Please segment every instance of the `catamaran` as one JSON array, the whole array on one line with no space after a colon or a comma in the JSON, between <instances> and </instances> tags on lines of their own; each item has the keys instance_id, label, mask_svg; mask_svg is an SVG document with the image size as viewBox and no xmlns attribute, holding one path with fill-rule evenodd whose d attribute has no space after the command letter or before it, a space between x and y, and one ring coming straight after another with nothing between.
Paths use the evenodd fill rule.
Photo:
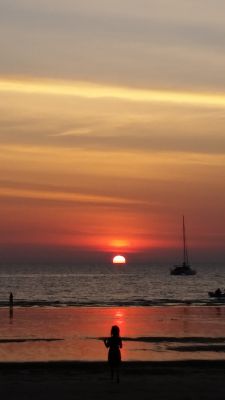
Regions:
<instances>
[{"instance_id":1,"label":"catamaran","mask_svg":"<svg viewBox=\"0 0 225 400\"><path fill-rule=\"evenodd\" d=\"M183 263L180 265L176 265L171 269L170 274L173 275L195 275L196 273L196 271L192 269L190 265L189 264L188 253L186 243L186 235L185 230L184 215L183 217Z\"/></svg>"}]
</instances>

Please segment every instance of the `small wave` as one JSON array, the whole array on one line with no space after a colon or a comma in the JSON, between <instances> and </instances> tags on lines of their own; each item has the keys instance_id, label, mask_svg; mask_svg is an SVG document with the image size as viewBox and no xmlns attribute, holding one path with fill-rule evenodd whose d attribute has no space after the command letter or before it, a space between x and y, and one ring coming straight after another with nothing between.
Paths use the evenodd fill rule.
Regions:
<instances>
[{"instance_id":1,"label":"small wave","mask_svg":"<svg viewBox=\"0 0 225 400\"><path fill-rule=\"evenodd\" d=\"M207 344L214 343L212 344L219 343L225 343L225 337L174 337L170 337L166 336L156 337L150 336L152 337L122 337L123 341L141 342L152 343L198 343L203 344L203 343ZM105 339L102 337L99 337L94 339L102 340Z\"/></svg>"},{"instance_id":2,"label":"small wave","mask_svg":"<svg viewBox=\"0 0 225 400\"><path fill-rule=\"evenodd\" d=\"M16 343L33 342L46 342L61 341L65 339L57 338L14 338L16 339L11 338L7 338L5 339L0 339L0 344Z\"/></svg>"},{"instance_id":3,"label":"small wave","mask_svg":"<svg viewBox=\"0 0 225 400\"><path fill-rule=\"evenodd\" d=\"M199 345L181 346L168 346L167 349L168 350L184 352L197 352L201 351L206 352L225 352L225 345L209 344L211 345Z\"/></svg>"},{"instance_id":4,"label":"small wave","mask_svg":"<svg viewBox=\"0 0 225 400\"><path fill-rule=\"evenodd\" d=\"M225 305L225 300L199 299L188 300L170 299L139 299L125 300L110 300L106 301L96 300L84 300L86 301L78 300L70 300L66 301L54 300L27 300L23 299L14 301L14 306L17 307L115 307L113 306L121 307L125 307L134 306L138 307L165 306L218 306ZM0 307L9 307L9 302L4 300L0 301Z\"/></svg>"}]
</instances>

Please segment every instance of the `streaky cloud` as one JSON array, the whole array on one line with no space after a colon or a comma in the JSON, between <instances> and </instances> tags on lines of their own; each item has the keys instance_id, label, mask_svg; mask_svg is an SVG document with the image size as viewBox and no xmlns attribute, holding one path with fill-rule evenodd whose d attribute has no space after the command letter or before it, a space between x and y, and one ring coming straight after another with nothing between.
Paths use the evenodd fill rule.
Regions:
<instances>
[{"instance_id":1,"label":"streaky cloud","mask_svg":"<svg viewBox=\"0 0 225 400\"><path fill-rule=\"evenodd\" d=\"M0 190L0 195L3 199L4 197L11 198L19 198L39 200L50 200L79 203L94 203L114 205L128 205L139 204L145 205L149 203L146 201L138 200L134 200L126 198L122 198L110 196L99 195L79 193L48 191L35 190L19 188L1 187Z\"/></svg>"},{"instance_id":2,"label":"streaky cloud","mask_svg":"<svg viewBox=\"0 0 225 400\"><path fill-rule=\"evenodd\" d=\"M30 95L43 95L47 96L51 95L58 96L65 96L82 98L99 100L110 99L116 99L121 101L151 103L161 103L174 104L179 106L186 105L202 107L208 107L225 108L225 93L218 94L210 93L191 92L138 89L134 88L110 86L90 82L72 81L41 80L37 79L29 80L0 78L0 92L5 93L18 93Z\"/></svg>"},{"instance_id":3,"label":"streaky cloud","mask_svg":"<svg viewBox=\"0 0 225 400\"><path fill-rule=\"evenodd\" d=\"M76 136L81 134L83 135L89 134L93 131L92 130L91 128L76 128L76 129L65 131L61 131L63 132L49 134L50 137L62 137L73 136L78 137Z\"/></svg>"},{"instance_id":4,"label":"streaky cloud","mask_svg":"<svg viewBox=\"0 0 225 400\"><path fill-rule=\"evenodd\" d=\"M136 132L124 134L105 135L87 134L76 134L75 131L72 133L67 135L61 134L51 135L56 137L55 146L72 147L77 147L90 150L114 151L119 152L129 151L138 152L174 152L194 153L203 154L225 154L225 140L224 135L220 134L204 135L205 134L192 133L184 135L180 134L164 134L156 132L151 132L151 129L148 134L140 134L141 126L138 133L138 127Z\"/></svg>"}]
</instances>

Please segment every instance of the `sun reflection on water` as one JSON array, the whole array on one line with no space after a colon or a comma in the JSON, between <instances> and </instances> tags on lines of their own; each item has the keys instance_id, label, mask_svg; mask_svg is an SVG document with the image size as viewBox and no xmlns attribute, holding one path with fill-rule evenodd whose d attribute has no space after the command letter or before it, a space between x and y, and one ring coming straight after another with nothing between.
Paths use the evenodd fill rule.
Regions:
<instances>
[{"instance_id":1,"label":"sun reflection on water","mask_svg":"<svg viewBox=\"0 0 225 400\"><path fill-rule=\"evenodd\" d=\"M225 326L225 308L206 307L94 307L40 308L31 308L15 307L13 318L13 325L9 317L9 309L0 307L0 361L80 360L87 361L107 360L107 350L104 345L103 338L109 337L112 325L118 325L123 342L122 355L122 360L180 360L189 358L196 359L224 359L224 351L192 351L197 343L191 339L195 337L204 337L203 345L208 338L220 338ZM187 338L184 345L189 347L189 351L182 351L183 343L178 340L183 337ZM166 339L171 337L177 339L177 343ZM159 342L158 338L164 339Z\"/></svg>"}]
</instances>

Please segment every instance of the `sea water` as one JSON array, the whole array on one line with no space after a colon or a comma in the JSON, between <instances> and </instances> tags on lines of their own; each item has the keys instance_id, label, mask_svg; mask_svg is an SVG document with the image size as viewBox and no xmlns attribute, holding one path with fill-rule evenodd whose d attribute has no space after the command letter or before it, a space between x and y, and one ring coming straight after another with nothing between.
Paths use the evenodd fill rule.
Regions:
<instances>
[{"instance_id":1,"label":"sea water","mask_svg":"<svg viewBox=\"0 0 225 400\"><path fill-rule=\"evenodd\" d=\"M183 304L211 304L216 301L208 298L208 292L225 286L225 266L196 266L197 274L193 276L176 276L170 275L170 267L157 265L89 265L77 266L29 265L7 266L1 265L0 270L0 306L7 305L9 293L13 291L14 299L18 305L28 306L39 305L63 306L67 305L96 306L136 305L141 306Z\"/></svg>"},{"instance_id":2,"label":"sea water","mask_svg":"<svg viewBox=\"0 0 225 400\"><path fill-rule=\"evenodd\" d=\"M224 285L225 273L223 266L199 266L195 276L171 276L169 267L163 266L52 266L48 266L1 266L0 271L0 361L81 360L85 361L106 360L108 355L103 343L103 338L109 335L111 326L116 323L120 328L124 344L122 352L122 360L172 360L195 359L225 359L225 302L208 298L208 291ZM8 306L9 292L14 294L14 306L12 311Z\"/></svg>"}]
</instances>

